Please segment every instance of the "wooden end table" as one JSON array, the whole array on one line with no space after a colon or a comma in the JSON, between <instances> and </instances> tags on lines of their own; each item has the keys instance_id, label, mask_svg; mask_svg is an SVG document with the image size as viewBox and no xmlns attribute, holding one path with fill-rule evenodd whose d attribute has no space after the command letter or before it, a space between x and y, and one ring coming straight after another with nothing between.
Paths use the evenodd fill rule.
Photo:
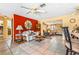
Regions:
<instances>
[{"instance_id":1,"label":"wooden end table","mask_svg":"<svg viewBox=\"0 0 79 59\"><path fill-rule=\"evenodd\" d=\"M26 41L25 39L27 38L25 36L21 36L17 35L19 36L15 36L15 42L18 43L22 43Z\"/></svg>"},{"instance_id":2,"label":"wooden end table","mask_svg":"<svg viewBox=\"0 0 79 59\"><path fill-rule=\"evenodd\" d=\"M40 41L44 40L45 37L43 36L34 36L37 38L35 40L40 42Z\"/></svg>"}]
</instances>

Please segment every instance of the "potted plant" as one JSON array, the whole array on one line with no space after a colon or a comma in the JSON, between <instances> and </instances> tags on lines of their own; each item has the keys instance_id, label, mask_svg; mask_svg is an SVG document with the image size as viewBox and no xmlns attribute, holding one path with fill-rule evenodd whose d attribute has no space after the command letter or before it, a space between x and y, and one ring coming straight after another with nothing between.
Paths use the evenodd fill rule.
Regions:
<instances>
[{"instance_id":1,"label":"potted plant","mask_svg":"<svg viewBox=\"0 0 79 59\"><path fill-rule=\"evenodd\" d=\"M76 30L79 34L79 27L77 27Z\"/></svg>"}]
</instances>

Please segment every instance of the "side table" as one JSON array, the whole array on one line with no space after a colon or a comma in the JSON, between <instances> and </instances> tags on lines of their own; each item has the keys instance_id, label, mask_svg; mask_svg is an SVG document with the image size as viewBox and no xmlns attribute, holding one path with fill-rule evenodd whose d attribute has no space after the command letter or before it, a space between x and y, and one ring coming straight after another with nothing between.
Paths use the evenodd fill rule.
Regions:
<instances>
[{"instance_id":1,"label":"side table","mask_svg":"<svg viewBox=\"0 0 79 59\"><path fill-rule=\"evenodd\" d=\"M15 42L17 43L21 43L26 41L26 39L25 41L26 37L19 34L18 33L15 37Z\"/></svg>"}]
</instances>

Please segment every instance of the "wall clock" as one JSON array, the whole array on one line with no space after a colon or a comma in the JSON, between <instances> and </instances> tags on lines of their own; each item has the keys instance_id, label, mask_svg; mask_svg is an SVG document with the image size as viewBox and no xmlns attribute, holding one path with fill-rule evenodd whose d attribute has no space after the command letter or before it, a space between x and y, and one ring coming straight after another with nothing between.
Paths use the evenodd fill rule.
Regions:
<instances>
[{"instance_id":1,"label":"wall clock","mask_svg":"<svg viewBox=\"0 0 79 59\"><path fill-rule=\"evenodd\" d=\"M75 23L76 21L76 19L75 18L71 18L69 21L71 22L69 23Z\"/></svg>"},{"instance_id":2,"label":"wall clock","mask_svg":"<svg viewBox=\"0 0 79 59\"><path fill-rule=\"evenodd\" d=\"M25 28L27 29L31 29L32 27L32 22L28 20L26 21L25 22Z\"/></svg>"}]
</instances>

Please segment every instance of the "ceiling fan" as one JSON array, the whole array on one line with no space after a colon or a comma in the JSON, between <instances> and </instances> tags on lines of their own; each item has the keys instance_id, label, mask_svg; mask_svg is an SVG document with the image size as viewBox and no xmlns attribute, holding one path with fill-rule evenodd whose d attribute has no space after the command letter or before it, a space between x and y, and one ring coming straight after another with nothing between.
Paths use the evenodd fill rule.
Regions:
<instances>
[{"instance_id":1,"label":"ceiling fan","mask_svg":"<svg viewBox=\"0 0 79 59\"><path fill-rule=\"evenodd\" d=\"M28 10L29 11L25 14L30 14L31 13L35 14L40 13L46 13L46 11L41 9L42 8L46 6L46 4L44 3L42 4L41 4L36 7L29 8L24 6L22 6L20 7Z\"/></svg>"}]
</instances>

